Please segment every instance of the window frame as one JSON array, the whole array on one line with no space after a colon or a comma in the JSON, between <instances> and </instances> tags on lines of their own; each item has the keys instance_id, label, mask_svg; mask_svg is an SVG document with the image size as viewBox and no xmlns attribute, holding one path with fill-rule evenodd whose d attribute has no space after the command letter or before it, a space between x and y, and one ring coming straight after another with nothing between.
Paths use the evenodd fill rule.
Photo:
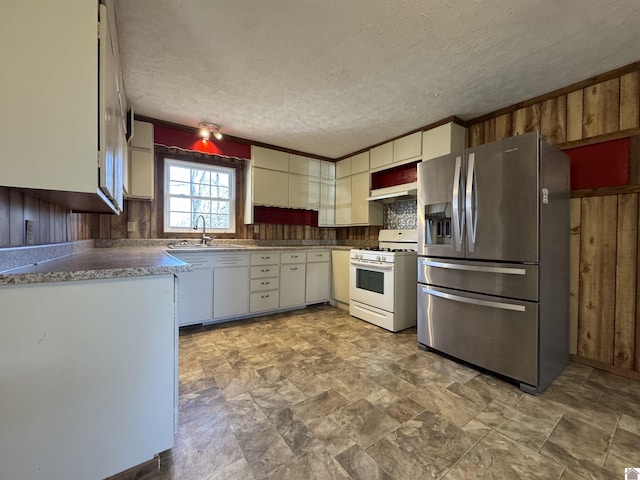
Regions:
<instances>
[{"instance_id":1,"label":"window frame","mask_svg":"<svg viewBox=\"0 0 640 480\"><path fill-rule=\"evenodd\" d=\"M206 232L218 234L236 234L236 219L237 201L236 192L237 172L236 168L197 162L186 160L182 160L168 155L163 157L164 163L164 179L163 183L164 193L164 202L163 229L164 233L193 233L192 226L186 228L170 227L170 223L169 219L170 213L169 204L172 196L169 192L169 185L170 181L169 170L170 166L176 166L198 170L206 170L210 172L218 172L230 175L229 194L229 199L221 199L229 202L229 212L230 225L228 229L213 228L209 225L206 225ZM216 200L221 200L215 197L207 197ZM194 198L189 196L181 198Z\"/></svg>"}]
</instances>

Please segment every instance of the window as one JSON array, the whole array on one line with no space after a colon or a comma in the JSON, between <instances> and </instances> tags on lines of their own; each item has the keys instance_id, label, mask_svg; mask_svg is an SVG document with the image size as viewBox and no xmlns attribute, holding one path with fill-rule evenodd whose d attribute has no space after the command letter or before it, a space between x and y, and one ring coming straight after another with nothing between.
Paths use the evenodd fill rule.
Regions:
<instances>
[{"instance_id":1,"label":"window","mask_svg":"<svg viewBox=\"0 0 640 480\"><path fill-rule=\"evenodd\" d=\"M165 159L165 206L164 223L166 232L187 232L192 230L198 216L203 215L206 222L206 230L210 232L235 233L235 169L188 162L171 159Z\"/></svg>"}]
</instances>

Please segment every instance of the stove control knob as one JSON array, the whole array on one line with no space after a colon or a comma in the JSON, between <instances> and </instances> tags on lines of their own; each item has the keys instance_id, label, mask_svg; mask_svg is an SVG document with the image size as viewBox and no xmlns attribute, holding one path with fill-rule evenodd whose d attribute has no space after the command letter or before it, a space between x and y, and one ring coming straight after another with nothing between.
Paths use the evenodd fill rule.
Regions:
<instances>
[{"instance_id":1,"label":"stove control knob","mask_svg":"<svg viewBox=\"0 0 640 480\"><path fill-rule=\"evenodd\" d=\"M383 261L384 259L384 257L380 255L378 255L377 258L378 261Z\"/></svg>"}]
</instances>

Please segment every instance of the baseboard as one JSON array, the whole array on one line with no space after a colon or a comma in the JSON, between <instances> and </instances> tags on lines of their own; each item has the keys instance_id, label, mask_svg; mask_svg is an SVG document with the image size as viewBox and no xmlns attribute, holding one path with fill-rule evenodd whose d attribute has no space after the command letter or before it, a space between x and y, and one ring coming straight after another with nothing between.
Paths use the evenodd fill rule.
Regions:
<instances>
[{"instance_id":1,"label":"baseboard","mask_svg":"<svg viewBox=\"0 0 640 480\"><path fill-rule=\"evenodd\" d=\"M572 354L570 359L574 362L588 366L630 379L640 382L640 372L626 369L582 357Z\"/></svg>"}]
</instances>

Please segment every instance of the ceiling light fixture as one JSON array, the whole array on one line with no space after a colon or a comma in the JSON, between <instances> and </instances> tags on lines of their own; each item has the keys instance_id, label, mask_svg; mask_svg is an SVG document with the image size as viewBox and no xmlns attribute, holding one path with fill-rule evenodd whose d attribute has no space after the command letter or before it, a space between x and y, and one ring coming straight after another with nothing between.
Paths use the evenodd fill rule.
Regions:
<instances>
[{"instance_id":1,"label":"ceiling light fixture","mask_svg":"<svg viewBox=\"0 0 640 480\"><path fill-rule=\"evenodd\" d=\"M220 132L220 126L216 124L208 122L202 122L198 125L200 129L200 135L204 142L208 141L212 134L217 140L222 140L223 136Z\"/></svg>"}]
</instances>

